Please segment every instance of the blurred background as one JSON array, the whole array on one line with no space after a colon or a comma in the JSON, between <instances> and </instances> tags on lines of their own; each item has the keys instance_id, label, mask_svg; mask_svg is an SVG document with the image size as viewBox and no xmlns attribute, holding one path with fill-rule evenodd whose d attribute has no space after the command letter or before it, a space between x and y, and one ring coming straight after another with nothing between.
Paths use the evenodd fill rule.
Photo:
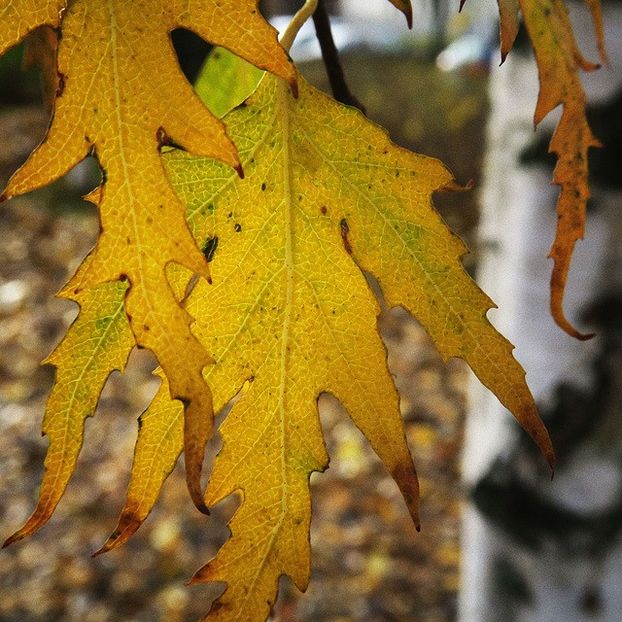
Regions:
<instances>
[{"instance_id":1,"label":"blurred background","mask_svg":"<svg viewBox=\"0 0 622 622\"><path fill-rule=\"evenodd\" d=\"M590 77L594 102L589 111L596 132L607 145L594 160L594 188L587 242L581 246L567 300L575 320L599 333L589 344L574 342L560 333L548 316L548 247L554 231L556 190L548 185L553 169L546 151L551 122L534 134L531 121L537 93L536 69L523 34L505 65L498 69L496 3L492 0L470 1L459 15L456 1L428 0L414 3L414 28L408 32L404 18L389 2L326 1L350 90L399 145L443 159L460 183L475 181L475 191L436 196L436 205L451 228L468 243L473 252L463 261L501 308L490 317L514 343L559 449L560 465L553 484L541 458L492 396L475 383L462 361L443 363L422 327L400 308L383 315L379 323L401 398L401 408L422 486L422 532L415 537L398 490L345 413L330 398L321 399L321 415L331 459L330 470L313 478L312 573L310 589L303 596L284 578L273 619L288 622L507 620L622 620L622 555L619 540L622 517L622 451L620 314L622 307L620 165L622 152L621 65L622 16L617 3L605 3L612 68ZM74 478L50 523L37 535L0 552L0 621L197 621L219 590L213 586L183 586L194 570L211 558L227 537L226 522L235 508L234 499L222 503L208 519L196 511L188 498L181 464L167 481L160 503L138 533L122 549L91 559L114 527L124 499L139 415L157 389L150 354L136 350L125 373L111 375L94 418L87 421L85 443ZM40 436L41 418L55 370L39 364L58 342L77 313L74 304L53 297L95 242L99 226L94 208L80 199L100 179L94 162L88 160L53 186L0 206L0 522L3 539L21 525L34 507L47 442ZM20 45L0 59L0 180L3 184L43 136L49 118L36 68L21 71L24 50ZM329 90L312 23L306 25L291 53L305 77L324 90ZM210 47L189 32L176 31L172 36L184 71L193 82ZM300 2L263 1L262 10L282 29ZM595 58L586 13L572 7L581 42Z\"/></svg>"}]
</instances>

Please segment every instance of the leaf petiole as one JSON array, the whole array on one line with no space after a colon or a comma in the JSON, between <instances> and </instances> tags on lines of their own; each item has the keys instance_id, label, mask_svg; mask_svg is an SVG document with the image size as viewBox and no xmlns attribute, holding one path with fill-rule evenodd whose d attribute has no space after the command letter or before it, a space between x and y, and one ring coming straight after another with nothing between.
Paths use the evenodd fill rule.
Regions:
<instances>
[{"instance_id":1,"label":"leaf petiole","mask_svg":"<svg viewBox=\"0 0 622 622\"><path fill-rule=\"evenodd\" d=\"M298 33L304 24L314 13L318 5L318 0L307 0L301 8L295 15L280 39L281 45L288 53Z\"/></svg>"}]
</instances>

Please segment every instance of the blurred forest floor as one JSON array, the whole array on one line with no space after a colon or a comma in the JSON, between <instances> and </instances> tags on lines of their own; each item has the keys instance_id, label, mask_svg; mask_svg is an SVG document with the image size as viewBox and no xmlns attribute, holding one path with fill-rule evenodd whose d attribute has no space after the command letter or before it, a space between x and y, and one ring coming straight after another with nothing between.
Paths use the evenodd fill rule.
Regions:
<instances>
[{"instance_id":1,"label":"blurred forest floor","mask_svg":"<svg viewBox=\"0 0 622 622\"><path fill-rule=\"evenodd\" d=\"M322 399L322 419L332 464L326 474L313 476L312 577L309 591L303 596L284 579L274 618L286 622L375 622L448 621L455 618L458 577L460 508L459 457L462 439L467 371L459 360L444 366L424 330L399 308L382 317L379 324L387 345L389 365L399 387L407 437L420 475L422 491L422 533L416 535L396 487L347 416L329 399ZM235 509L235 500L224 501L208 519L196 511L188 498L181 465L174 471L153 514L125 547L92 560L90 556L112 531L124 497L137 427L136 419L156 390L152 357L143 351L133 353L126 374L113 373L101 398L96 416L87 422L85 445L74 477L53 519L39 534L0 552L0 622L152 622L179 622L199 619L217 592L213 586L185 587L184 583L198 567L211 558L227 537L225 523ZM33 509L47 443L40 435L41 418L54 375L53 367L40 365L77 313L73 304L53 297L97 239L98 225L96 211L78 198L98 178L84 169L52 187L0 206L0 537L4 539L19 527ZM396 142L443 160L462 183L478 179L483 147L483 124L486 116L485 75L478 73L440 73L431 65L408 58L365 58L348 56L343 60L349 83L373 119L387 127ZM5 180L43 134L48 119L37 104L18 105L4 98L0 112L0 180ZM471 243L477 219L476 192L438 197L439 210L454 230ZM315 84L323 82L320 65L310 65L305 70ZM464 261L473 270L473 254Z\"/></svg>"}]
</instances>

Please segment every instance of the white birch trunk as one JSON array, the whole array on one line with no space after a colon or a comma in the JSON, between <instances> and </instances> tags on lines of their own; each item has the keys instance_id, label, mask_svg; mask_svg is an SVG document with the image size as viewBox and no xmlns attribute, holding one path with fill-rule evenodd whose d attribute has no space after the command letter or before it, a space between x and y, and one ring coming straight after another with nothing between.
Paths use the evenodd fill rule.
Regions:
<instances>
[{"instance_id":1,"label":"white birch trunk","mask_svg":"<svg viewBox=\"0 0 622 622\"><path fill-rule=\"evenodd\" d=\"M515 354L527 371L527 380L543 412L559 409L559 395L579 395L569 410L566 424L585 427L579 443L557 448L563 457L553 482L548 482L542 459L529 450L523 433L490 393L473 380L465 442L463 471L466 488L479 493L465 510L463 536L462 589L460 597L460 621L465 622L497 621L574 622L589 620L615 622L622 620L622 350L621 344L622 320L597 327L600 336L589 342L574 341L555 326L548 312L551 262L546 258L554 234L557 187L549 185L551 170L546 166L520 164L521 152L534 140L532 121L537 92L537 72L532 58L513 52L503 67L493 69L491 80L491 113L488 130L488 152L481 195L482 206L478 279L483 289L496 301L500 309L489 314L492 321L517 347ZM566 297L568 316L580 326L580 317L594 302L607 297L622 299L622 191L593 187L594 208L589 215L585 241L578 244ZM613 67L589 76L585 84L593 99L606 100L622 83L622 6L608 2L605 6L607 37ZM587 12L575 9L581 46L594 59L593 47L583 34L589 33Z\"/></svg>"}]
</instances>

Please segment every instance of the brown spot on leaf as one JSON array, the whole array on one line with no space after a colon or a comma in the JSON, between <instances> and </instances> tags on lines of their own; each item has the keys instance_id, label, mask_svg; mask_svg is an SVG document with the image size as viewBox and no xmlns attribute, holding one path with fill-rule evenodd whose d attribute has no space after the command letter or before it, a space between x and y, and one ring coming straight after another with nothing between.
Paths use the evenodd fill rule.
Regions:
<instances>
[{"instance_id":1,"label":"brown spot on leaf","mask_svg":"<svg viewBox=\"0 0 622 622\"><path fill-rule=\"evenodd\" d=\"M352 247L349 240L348 236L349 232L349 226L346 219L342 218L340 222L340 231L343 244L345 249L348 254L352 255Z\"/></svg>"}]
</instances>

